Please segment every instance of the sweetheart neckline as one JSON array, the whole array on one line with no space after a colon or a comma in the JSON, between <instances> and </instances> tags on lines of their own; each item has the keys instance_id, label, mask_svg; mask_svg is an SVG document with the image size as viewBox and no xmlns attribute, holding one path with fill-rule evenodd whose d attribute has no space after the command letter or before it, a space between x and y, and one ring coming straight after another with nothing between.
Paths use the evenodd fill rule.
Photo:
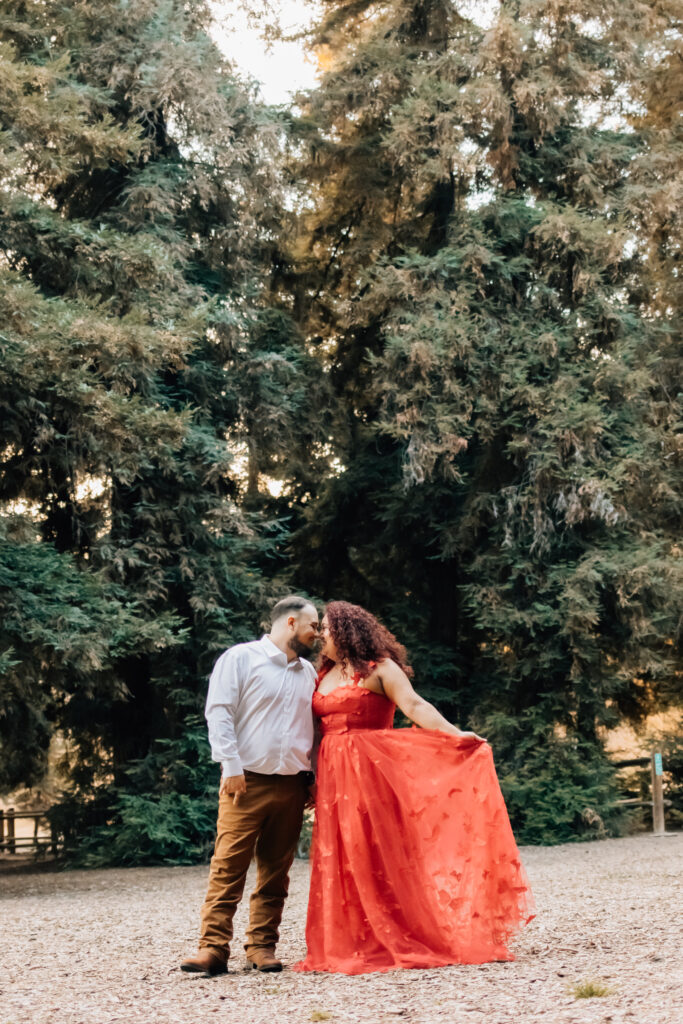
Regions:
<instances>
[{"instance_id":1,"label":"sweetheart neckline","mask_svg":"<svg viewBox=\"0 0 683 1024\"><path fill-rule=\"evenodd\" d=\"M316 688L315 692L321 697L327 697L342 689L350 689L359 690L365 693L372 694L383 697L388 700L385 694L373 690L360 684L352 683L341 684L326 693L321 693L319 689Z\"/></svg>"}]
</instances>

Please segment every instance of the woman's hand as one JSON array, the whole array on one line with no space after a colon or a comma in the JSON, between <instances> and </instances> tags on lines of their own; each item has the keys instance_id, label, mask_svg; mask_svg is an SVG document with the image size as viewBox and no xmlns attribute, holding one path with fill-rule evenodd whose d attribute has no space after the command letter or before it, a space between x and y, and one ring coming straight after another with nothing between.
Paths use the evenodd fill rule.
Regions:
<instances>
[{"instance_id":1,"label":"woman's hand","mask_svg":"<svg viewBox=\"0 0 683 1024\"><path fill-rule=\"evenodd\" d=\"M480 736L472 731L465 731L459 730L456 734L458 738L480 742L487 742L485 738Z\"/></svg>"}]
</instances>

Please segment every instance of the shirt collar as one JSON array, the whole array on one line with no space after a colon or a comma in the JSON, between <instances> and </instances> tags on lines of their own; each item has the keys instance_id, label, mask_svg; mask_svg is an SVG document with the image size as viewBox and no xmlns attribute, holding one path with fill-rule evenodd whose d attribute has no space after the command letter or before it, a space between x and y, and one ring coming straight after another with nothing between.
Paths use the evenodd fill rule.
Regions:
<instances>
[{"instance_id":1,"label":"shirt collar","mask_svg":"<svg viewBox=\"0 0 683 1024\"><path fill-rule=\"evenodd\" d=\"M268 657L275 661L282 662L289 666L296 667L301 667L301 660L297 657L291 661L288 661L287 656L270 638L267 634L261 638L261 643Z\"/></svg>"}]
</instances>

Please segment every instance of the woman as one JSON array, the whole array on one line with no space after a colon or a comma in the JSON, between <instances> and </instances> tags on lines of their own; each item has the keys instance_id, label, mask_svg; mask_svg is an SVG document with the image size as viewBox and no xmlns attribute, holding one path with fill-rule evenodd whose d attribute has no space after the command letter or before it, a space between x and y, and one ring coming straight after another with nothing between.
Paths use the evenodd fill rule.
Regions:
<instances>
[{"instance_id":1,"label":"woman","mask_svg":"<svg viewBox=\"0 0 683 1024\"><path fill-rule=\"evenodd\" d=\"M322 623L321 665L312 704L323 734L317 764L316 814L307 925L307 957L293 969L356 974L402 967L426 967L513 959L506 943L519 926L531 918L530 893L497 781L490 748L480 736L458 729L412 689L404 647L368 611L341 600L328 605ZM395 706L423 730L392 730Z\"/></svg>"}]
</instances>

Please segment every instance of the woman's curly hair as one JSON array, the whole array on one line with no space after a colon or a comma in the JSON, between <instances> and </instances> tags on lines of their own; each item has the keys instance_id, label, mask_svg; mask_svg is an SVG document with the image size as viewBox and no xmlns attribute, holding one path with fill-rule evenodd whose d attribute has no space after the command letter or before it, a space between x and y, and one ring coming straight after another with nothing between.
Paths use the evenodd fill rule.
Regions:
<instances>
[{"instance_id":1,"label":"woman's curly hair","mask_svg":"<svg viewBox=\"0 0 683 1024\"><path fill-rule=\"evenodd\" d=\"M405 649L389 631L370 613L358 605L343 601L333 601L326 606L325 613L327 617L330 635L342 662L349 664L364 677L371 672L371 662L376 662L384 658L389 658L396 662L408 676L413 676L413 670L407 663L407 654ZM320 661L320 670L328 670L335 663L323 656Z\"/></svg>"}]
</instances>

